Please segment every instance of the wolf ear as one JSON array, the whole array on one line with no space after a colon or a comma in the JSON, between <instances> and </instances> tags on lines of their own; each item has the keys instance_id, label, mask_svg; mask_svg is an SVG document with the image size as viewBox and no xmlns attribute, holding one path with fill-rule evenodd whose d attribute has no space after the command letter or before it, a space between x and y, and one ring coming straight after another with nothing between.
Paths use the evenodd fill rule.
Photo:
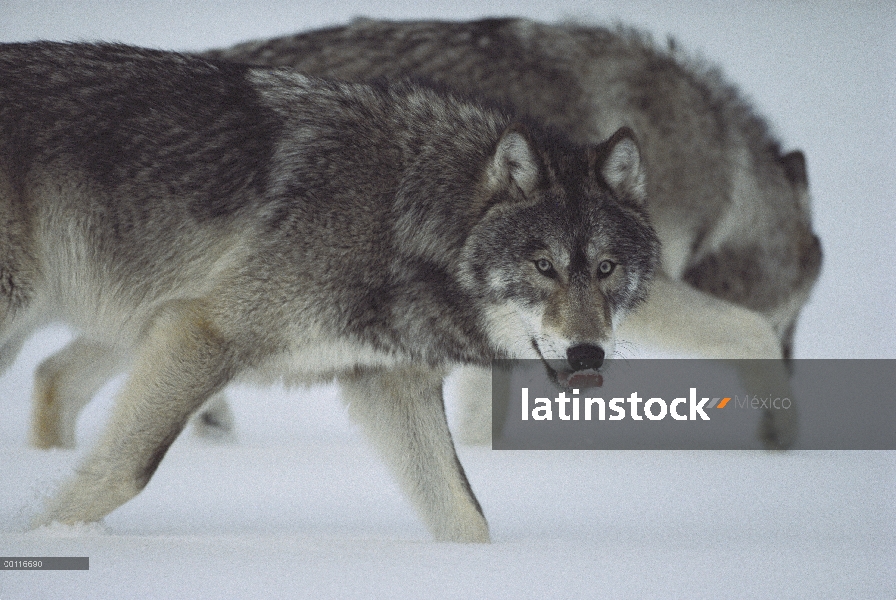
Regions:
<instances>
[{"instance_id":1,"label":"wolf ear","mask_svg":"<svg viewBox=\"0 0 896 600\"><path fill-rule=\"evenodd\" d=\"M638 205L644 205L647 199L646 186L646 176L639 150L633 131L627 127L622 127L598 148L597 155L603 158L600 168L600 172L605 182L621 197Z\"/></svg>"},{"instance_id":2,"label":"wolf ear","mask_svg":"<svg viewBox=\"0 0 896 600\"><path fill-rule=\"evenodd\" d=\"M541 171L538 160L530 139L523 127L515 124L507 128L498 142L488 168L487 179L491 188L495 190L506 189L513 195L522 199L530 196L538 184L541 178Z\"/></svg>"}]
</instances>

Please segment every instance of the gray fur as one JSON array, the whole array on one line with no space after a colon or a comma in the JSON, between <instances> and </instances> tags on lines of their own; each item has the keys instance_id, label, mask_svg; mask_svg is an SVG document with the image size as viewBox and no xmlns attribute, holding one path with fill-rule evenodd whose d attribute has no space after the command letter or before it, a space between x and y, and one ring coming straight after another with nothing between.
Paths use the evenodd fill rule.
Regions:
<instances>
[{"instance_id":1,"label":"gray fur","mask_svg":"<svg viewBox=\"0 0 896 600\"><path fill-rule=\"evenodd\" d=\"M660 234L675 232L676 244L688 247L685 260L664 261L665 272L702 290L767 315L786 345L799 306L776 313L796 294L803 298L817 278L820 262L819 246L811 231L805 162L801 152L782 153L768 126L717 70L685 55L673 45L660 50L644 32L569 24L549 25L518 19L490 19L472 22L386 22L360 19L348 26L247 43L206 53L217 58L258 64L291 66L307 73L352 80L415 77L499 100L557 127L579 142L595 142L606 138L621 126L631 126L638 138L648 172L649 211ZM740 212L738 230L718 237L727 213ZM737 190L738 178L747 178L746 186Z\"/></svg>"},{"instance_id":2,"label":"gray fur","mask_svg":"<svg viewBox=\"0 0 896 600\"><path fill-rule=\"evenodd\" d=\"M301 383L337 380L343 387L353 415L368 432L437 539L487 542L488 528L454 451L442 404L441 380L453 364L484 365L499 357L542 358L550 371L564 369L571 347L612 345L614 320L643 301L658 258L658 244L636 185L644 169L631 132L624 129L599 145L576 145L561 134L499 108L409 83L354 84L325 81L283 69L271 70L117 45L35 43L0 45L0 362L10 362L19 341L44 322L63 321L80 331L78 342L40 367L38 407L89 399L103 376L123 367L130 371L103 437L73 479L65 484L34 523L93 521L103 517L143 489L192 413L234 378L279 379ZM74 383L68 377L85 365L97 374ZM610 274L597 270L602 262L616 265Z\"/></svg>"},{"instance_id":3,"label":"gray fur","mask_svg":"<svg viewBox=\"0 0 896 600\"><path fill-rule=\"evenodd\" d=\"M390 22L359 19L349 25L248 43L208 52L209 56L248 63L292 66L310 74L354 80L412 77L498 100L556 127L578 142L592 143L605 138L622 126L631 127L637 135L647 175L648 211L664 247L660 275L667 296L654 298L663 308L662 322L645 317L661 313L646 309L623 325L624 333L675 350L711 357L752 358L791 358L796 318L820 272L821 248L812 230L805 157L798 151L784 153L767 124L715 68L682 52L673 42L661 49L647 34L628 28L606 28L572 23L552 25L520 19L490 19L468 22ZM790 424L763 433L771 447L787 447L795 434ZM679 331L669 329L668 321L683 323Z\"/></svg>"}]
</instances>

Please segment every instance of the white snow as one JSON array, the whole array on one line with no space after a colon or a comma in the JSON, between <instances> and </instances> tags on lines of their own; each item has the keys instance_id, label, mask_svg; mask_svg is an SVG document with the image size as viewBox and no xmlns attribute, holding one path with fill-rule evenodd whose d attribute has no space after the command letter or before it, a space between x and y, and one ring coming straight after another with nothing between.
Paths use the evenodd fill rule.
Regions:
<instances>
[{"instance_id":1,"label":"white snow","mask_svg":"<svg viewBox=\"0 0 896 600\"><path fill-rule=\"evenodd\" d=\"M287 390L238 387L230 391L238 426L237 443L217 446L185 434L175 443L145 491L96 525L26 531L26 522L100 431L117 382L110 383L79 420L79 451L37 451L26 447L31 372L38 361L68 340L68 332L53 328L34 338L0 384L0 556L90 556L90 571L0 571L0 600L27 598L670 598L896 598L896 452L502 452L460 446L460 458L489 520L494 542L486 547L433 543L381 463L348 422L334 389ZM647 27L661 39L668 33L721 66L773 123L786 147L806 151L814 200L814 220L826 254L822 278L799 324L796 347L798 358L896 358L894 191L896 187L896 5L887 2L767 1L733 3L692 0L659 4L638 0L579 1L419 2L307 4L277 0L115 2L111 0L3 0L0 10L0 42L45 39L104 39L174 49L195 49L343 22L356 15L396 18L460 18L521 14L548 20L573 17L603 22L618 20Z\"/></svg>"}]
</instances>

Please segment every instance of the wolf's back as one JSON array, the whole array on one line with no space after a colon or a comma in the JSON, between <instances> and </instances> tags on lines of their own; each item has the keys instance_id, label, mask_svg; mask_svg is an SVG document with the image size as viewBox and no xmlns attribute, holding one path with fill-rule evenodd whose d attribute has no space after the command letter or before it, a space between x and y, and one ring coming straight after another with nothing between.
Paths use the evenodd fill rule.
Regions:
<instances>
[{"instance_id":1,"label":"wolf's back","mask_svg":"<svg viewBox=\"0 0 896 600\"><path fill-rule=\"evenodd\" d=\"M767 123L713 65L687 55L672 43L665 47L655 43L648 34L630 28L538 23L522 19L488 19L468 22L424 21L395 22L360 19L348 25L241 44L206 54L221 59L267 65L289 65L308 73L352 80L411 77L503 102L565 132L572 140L594 143L624 125L636 132L648 172L647 183L651 217L663 244L663 269L672 279L681 280L706 293L761 313L771 322L789 355L795 317L820 273L821 249L812 231L805 161L801 152L784 153Z\"/></svg>"}]
</instances>

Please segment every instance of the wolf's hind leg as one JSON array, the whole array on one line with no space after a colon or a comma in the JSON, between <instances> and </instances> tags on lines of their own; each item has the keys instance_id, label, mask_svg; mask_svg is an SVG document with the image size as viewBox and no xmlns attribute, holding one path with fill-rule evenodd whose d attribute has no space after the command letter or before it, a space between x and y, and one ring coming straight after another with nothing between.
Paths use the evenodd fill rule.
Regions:
<instances>
[{"instance_id":1,"label":"wolf's hind leg","mask_svg":"<svg viewBox=\"0 0 896 600\"><path fill-rule=\"evenodd\" d=\"M659 276L654 279L647 301L625 319L617 333L617 338L649 345L670 352L711 359L737 359L735 363L740 377L750 395L767 396L772 389L776 396L789 397L793 402L789 410L770 410L764 415L758 435L764 446L770 449L786 449L794 443L797 430L796 403L793 399L787 365L783 357L782 344L768 320L760 314L704 293L685 283ZM771 359L767 360L744 360L740 359Z\"/></svg>"},{"instance_id":2,"label":"wolf's hind leg","mask_svg":"<svg viewBox=\"0 0 896 600\"><path fill-rule=\"evenodd\" d=\"M408 366L387 370L365 370L339 379L352 418L361 425L380 453L391 467L402 489L409 497L435 538L440 541L465 542L490 542L488 526L457 457L446 420L442 395L443 371L421 366Z\"/></svg>"},{"instance_id":3,"label":"wolf's hind leg","mask_svg":"<svg viewBox=\"0 0 896 600\"><path fill-rule=\"evenodd\" d=\"M771 450L782 450L790 448L795 442L798 429L798 418L797 405L790 384L790 372L788 363L780 358L775 360L760 360L738 361L738 373L748 393L752 396L758 395L763 398L771 396L790 399L790 406L777 408L771 407L764 409L759 426L758 436L764 447Z\"/></svg>"},{"instance_id":4,"label":"wolf's hind leg","mask_svg":"<svg viewBox=\"0 0 896 600\"><path fill-rule=\"evenodd\" d=\"M77 338L60 351L44 360L37 368L32 396L32 414L30 442L34 447L45 449L53 447L71 448L75 446L76 423L79 413L105 383L123 369L125 361L121 353L108 345L83 338Z\"/></svg>"},{"instance_id":5,"label":"wolf's hind leg","mask_svg":"<svg viewBox=\"0 0 896 600\"><path fill-rule=\"evenodd\" d=\"M163 457L194 411L228 382L234 369L229 348L210 323L199 301L172 303L156 321L139 347L128 380L117 397L113 413L99 442L72 479L63 485L34 523L36 527L56 521L69 524L99 520L137 494L149 481Z\"/></svg>"}]
</instances>

